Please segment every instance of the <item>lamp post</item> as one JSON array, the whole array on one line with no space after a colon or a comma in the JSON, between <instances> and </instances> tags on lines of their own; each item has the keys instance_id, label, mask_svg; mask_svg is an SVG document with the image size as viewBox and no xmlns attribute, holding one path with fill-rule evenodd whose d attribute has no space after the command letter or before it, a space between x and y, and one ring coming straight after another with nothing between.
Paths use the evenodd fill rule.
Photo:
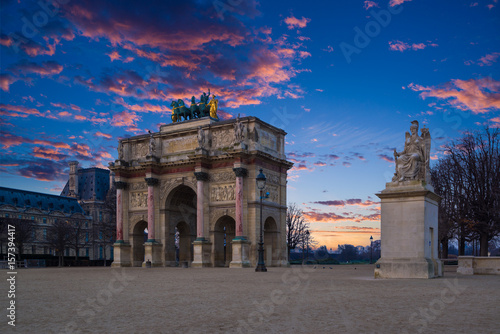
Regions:
<instances>
[{"instance_id":1,"label":"lamp post","mask_svg":"<svg viewBox=\"0 0 500 334\"><path fill-rule=\"evenodd\" d=\"M306 264L307 264L309 252L308 248L309 238L310 233L309 230L306 230L305 235L306 233Z\"/></svg>"},{"instance_id":2,"label":"lamp post","mask_svg":"<svg viewBox=\"0 0 500 334\"><path fill-rule=\"evenodd\" d=\"M263 173L263 169L260 169L260 172L256 178L257 187L260 191L260 239L258 251L258 262L257 266L255 270L257 272L267 272L267 268L265 267L264 256L263 228L262 215L262 208L263 190L266 184L266 177Z\"/></svg>"},{"instance_id":3,"label":"lamp post","mask_svg":"<svg viewBox=\"0 0 500 334\"><path fill-rule=\"evenodd\" d=\"M371 235L370 240L370 264L372 264L373 263L372 259L373 245L373 238Z\"/></svg>"}]
</instances>

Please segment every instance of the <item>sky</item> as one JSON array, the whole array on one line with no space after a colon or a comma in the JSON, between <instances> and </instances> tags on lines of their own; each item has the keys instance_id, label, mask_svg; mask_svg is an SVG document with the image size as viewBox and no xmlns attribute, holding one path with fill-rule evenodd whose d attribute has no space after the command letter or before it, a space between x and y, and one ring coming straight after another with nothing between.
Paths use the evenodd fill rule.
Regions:
<instances>
[{"instance_id":1,"label":"sky","mask_svg":"<svg viewBox=\"0 0 500 334\"><path fill-rule=\"evenodd\" d=\"M336 249L338 244L368 245L370 236L380 239L380 205L377 195L394 174L393 149L403 150L405 133L414 119L429 127L432 139L432 165L443 155L443 146L466 131L500 126L500 3L496 0L442 1L414 0L246 1L240 0L180 1L74 0L40 1L0 0L1 10L0 55L0 183L4 186L59 195L67 180L70 161L77 160L82 167L105 167L117 158L118 139L158 130L160 124L170 123L170 101L180 98L187 100L209 89L219 97L219 117L226 119L238 116L255 116L286 131L286 157L295 164L288 174L287 200L301 207L317 244Z\"/></svg>"}]
</instances>

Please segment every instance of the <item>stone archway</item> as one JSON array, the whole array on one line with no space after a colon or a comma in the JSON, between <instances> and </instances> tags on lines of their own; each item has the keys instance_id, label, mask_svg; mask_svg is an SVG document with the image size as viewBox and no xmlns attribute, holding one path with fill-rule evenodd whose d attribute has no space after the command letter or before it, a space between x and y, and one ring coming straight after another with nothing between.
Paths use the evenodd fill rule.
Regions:
<instances>
[{"instance_id":1,"label":"stone archway","mask_svg":"<svg viewBox=\"0 0 500 334\"><path fill-rule=\"evenodd\" d=\"M214 267L229 267L229 265L232 260L232 247L231 243L235 236L235 221L232 217L225 215L218 219L214 226L213 237L214 246L213 251L213 259Z\"/></svg>"},{"instance_id":2,"label":"stone archway","mask_svg":"<svg viewBox=\"0 0 500 334\"><path fill-rule=\"evenodd\" d=\"M193 248L192 243L196 238L196 220L197 214L196 210L197 198L196 192L190 187L185 185L179 185L172 189L166 199L165 212L165 261L167 266L176 266L180 262L192 262L193 258Z\"/></svg>"},{"instance_id":3,"label":"stone archway","mask_svg":"<svg viewBox=\"0 0 500 334\"><path fill-rule=\"evenodd\" d=\"M147 226L147 221L142 220L137 222L134 227L131 235L130 236L132 248L132 257L133 261L132 266L137 267L141 267L145 259L145 249L144 244L147 240L147 233L145 233Z\"/></svg>"},{"instance_id":4,"label":"stone archway","mask_svg":"<svg viewBox=\"0 0 500 334\"><path fill-rule=\"evenodd\" d=\"M272 217L268 217L265 221L264 226L264 259L267 266L273 266L277 265L277 261L279 260L279 249L278 245L279 231L277 227L276 221Z\"/></svg>"}]
</instances>

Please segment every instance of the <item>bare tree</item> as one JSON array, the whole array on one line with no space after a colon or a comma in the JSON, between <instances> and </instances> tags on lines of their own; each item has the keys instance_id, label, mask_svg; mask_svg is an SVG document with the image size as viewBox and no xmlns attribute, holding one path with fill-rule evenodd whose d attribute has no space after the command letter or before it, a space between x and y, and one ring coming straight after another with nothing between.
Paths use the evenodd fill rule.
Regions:
<instances>
[{"instance_id":1,"label":"bare tree","mask_svg":"<svg viewBox=\"0 0 500 334\"><path fill-rule=\"evenodd\" d=\"M463 256L465 248L465 242L478 240L480 245L480 256L487 256L488 248L488 243L491 239L500 234L500 130L487 128L481 132L466 132L463 137L445 146L446 157L436 165L431 173L432 179L436 192L442 197L444 202L440 206L440 237L446 238L451 231L459 241L459 254ZM445 230L449 227L449 231Z\"/></svg>"},{"instance_id":2,"label":"bare tree","mask_svg":"<svg viewBox=\"0 0 500 334\"><path fill-rule=\"evenodd\" d=\"M78 219L74 221L70 224L70 237L68 241L69 247L75 251L75 262L78 262L79 253L80 249L85 248L89 244L90 240L87 236L88 236L88 224L83 220Z\"/></svg>"},{"instance_id":3,"label":"bare tree","mask_svg":"<svg viewBox=\"0 0 500 334\"><path fill-rule=\"evenodd\" d=\"M32 221L27 219L14 218L0 217L0 223L3 227L1 228L7 229L7 225L11 225L15 226L15 244L19 254L21 260L24 252L24 245L32 241L33 239L33 233L35 229Z\"/></svg>"},{"instance_id":4,"label":"bare tree","mask_svg":"<svg viewBox=\"0 0 500 334\"><path fill-rule=\"evenodd\" d=\"M106 264L106 252L107 248L111 246L115 241L116 237L116 187L113 185L111 189L110 188L108 192L104 204L104 219L96 224L96 230L98 243L103 247L104 261L104 267Z\"/></svg>"},{"instance_id":5,"label":"bare tree","mask_svg":"<svg viewBox=\"0 0 500 334\"><path fill-rule=\"evenodd\" d=\"M59 266L64 266L64 249L70 245L70 241L72 238L73 233L73 229L71 225L67 222L59 219L57 219L52 226L49 227L49 231L47 235L47 240L48 244L55 248L57 254L59 258Z\"/></svg>"},{"instance_id":6,"label":"bare tree","mask_svg":"<svg viewBox=\"0 0 500 334\"><path fill-rule=\"evenodd\" d=\"M306 235L306 231L309 227L309 223L305 221L302 210L298 208L296 204L294 202L288 206L286 220L287 240L287 244L288 260L290 257L290 251L295 248L303 245L305 248Z\"/></svg>"}]
</instances>

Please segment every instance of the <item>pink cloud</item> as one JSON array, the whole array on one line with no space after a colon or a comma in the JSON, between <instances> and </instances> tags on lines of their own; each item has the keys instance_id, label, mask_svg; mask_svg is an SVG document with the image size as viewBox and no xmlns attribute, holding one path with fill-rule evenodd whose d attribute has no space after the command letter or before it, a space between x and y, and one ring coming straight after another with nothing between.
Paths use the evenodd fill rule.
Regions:
<instances>
[{"instance_id":1,"label":"pink cloud","mask_svg":"<svg viewBox=\"0 0 500 334\"><path fill-rule=\"evenodd\" d=\"M500 55L500 52L493 52L495 53L488 54L480 58L479 58L480 66L490 66L494 63L496 62Z\"/></svg>"},{"instance_id":2,"label":"pink cloud","mask_svg":"<svg viewBox=\"0 0 500 334\"><path fill-rule=\"evenodd\" d=\"M8 92L11 85L20 79L16 78L9 74L7 74L3 73L5 74L0 74L0 88L5 91Z\"/></svg>"},{"instance_id":3,"label":"pink cloud","mask_svg":"<svg viewBox=\"0 0 500 334\"><path fill-rule=\"evenodd\" d=\"M304 58L311 57L311 53L304 51L299 51L299 54L301 58Z\"/></svg>"},{"instance_id":4,"label":"pink cloud","mask_svg":"<svg viewBox=\"0 0 500 334\"><path fill-rule=\"evenodd\" d=\"M109 56L111 61L113 62L115 60L119 60L121 57L117 51L116 50L109 53L107 53L105 54Z\"/></svg>"},{"instance_id":5,"label":"pink cloud","mask_svg":"<svg viewBox=\"0 0 500 334\"><path fill-rule=\"evenodd\" d=\"M427 47L428 46L436 47L439 45L435 43L423 44L425 43L418 43L408 44L408 43L397 40L394 41L390 41L389 44L389 49L392 51L398 51L402 52L411 49L416 51L417 50L421 50Z\"/></svg>"},{"instance_id":6,"label":"pink cloud","mask_svg":"<svg viewBox=\"0 0 500 334\"><path fill-rule=\"evenodd\" d=\"M305 28L307 25L311 20L311 19L303 17L300 19L293 17L295 16L292 16L285 18L284 22L285 22L290 30L296 28Z\"/></svg>"},{"instance_id":7,"label":"pink cloud","mask_svg":"<svg viewBox=\"0 0 500 334\"><path fill-rule=\"evenodd\" d=\"M136 113L124 111L119 113L114 114L111 121L111 125L119 127L129 127L135 128L135 126L136 122L140 120L140 117L135 114Z\"/></svg>"},{"instance_id":8,"label":"pink cloud","mask_svg":"<svg viewBox=\"0 0 500 334\"><path fill-rule=\"evenodd\" d=\"M391 0L389 4L392 7L399 5L403 4L402 3L411 1L413 0Z\"/></svg>"},{"instance_id":9,"label":"pink cloud","mask_svg":"<svg viewBox=\"0 0 500 334\"><path fill-rule=\"evenodd\" d=\"M373 1L366 0L365 2L364 0L364 9L368 10L370 8L375 7L379 7L378 3L377 3Z\"/></svg>"},{"instance_id":10,"label":"pink cloud","mask_svg":"<svg viewBox=\"0 0 500 334\"><path fill-rule=\"evenodd\" d=\"M103 137L109 139L110 139L113 137L109 134L103 133L99 131L97 131L94 135L94 136L99 137Z\"/></svg>"},{"instance_id":11,"label":"pink cloud","mask_svg":"<svg viewBox=\"0 0 500 334\"><path fill-rule=\"evenodd\" d=\"M394 158L390 157L387 155L383 154L379 154L378 157L383 160L390 163L394 163Z\"/></svg>"},{"instance_id":12,"label":"pink cloud","mask_svg":"<svg viewBox=\"0 0 500 334\"><path fill-rule=\"evenodd\" d=\"M43 114L38 110L34 108L29 108L22 106L3 104L0 103L0 115L2 115L12 117L20 117L24 118L30 116L28 115L43 116Z\"/></svg>"},{"instance_id":13,"label":"pink cloud","mask_svg":"<svg viewBox=\"0 0 500 334\"><path fill-rule=\"evenodd\" d=\"M480 79L473 79L465 80L455 79L450 82L445 84L441 87L425 87L411 83L408 87L415 91L421 91L420 96L424 99L430 97L446 100L452 106L464 110L471 110L474 114L486 113L492 110L496 110L500 109L500 82L489 78L484 78Z\"/></svg>"},{"instance_id":14,"label":"pink cloud","mask_svg":"<svg viewBox=\"0 0 500 334\"><path fill-rule=\"evenodd\" d=\"M63 66L54 61L46 61L39 64L32 62L27 62L23 61L14 65L11 69L14 73L22 74L27 75L25 74L33 73L37 74L41 76L49 76L62 73Z\"/></svg>"}]
</instances>

